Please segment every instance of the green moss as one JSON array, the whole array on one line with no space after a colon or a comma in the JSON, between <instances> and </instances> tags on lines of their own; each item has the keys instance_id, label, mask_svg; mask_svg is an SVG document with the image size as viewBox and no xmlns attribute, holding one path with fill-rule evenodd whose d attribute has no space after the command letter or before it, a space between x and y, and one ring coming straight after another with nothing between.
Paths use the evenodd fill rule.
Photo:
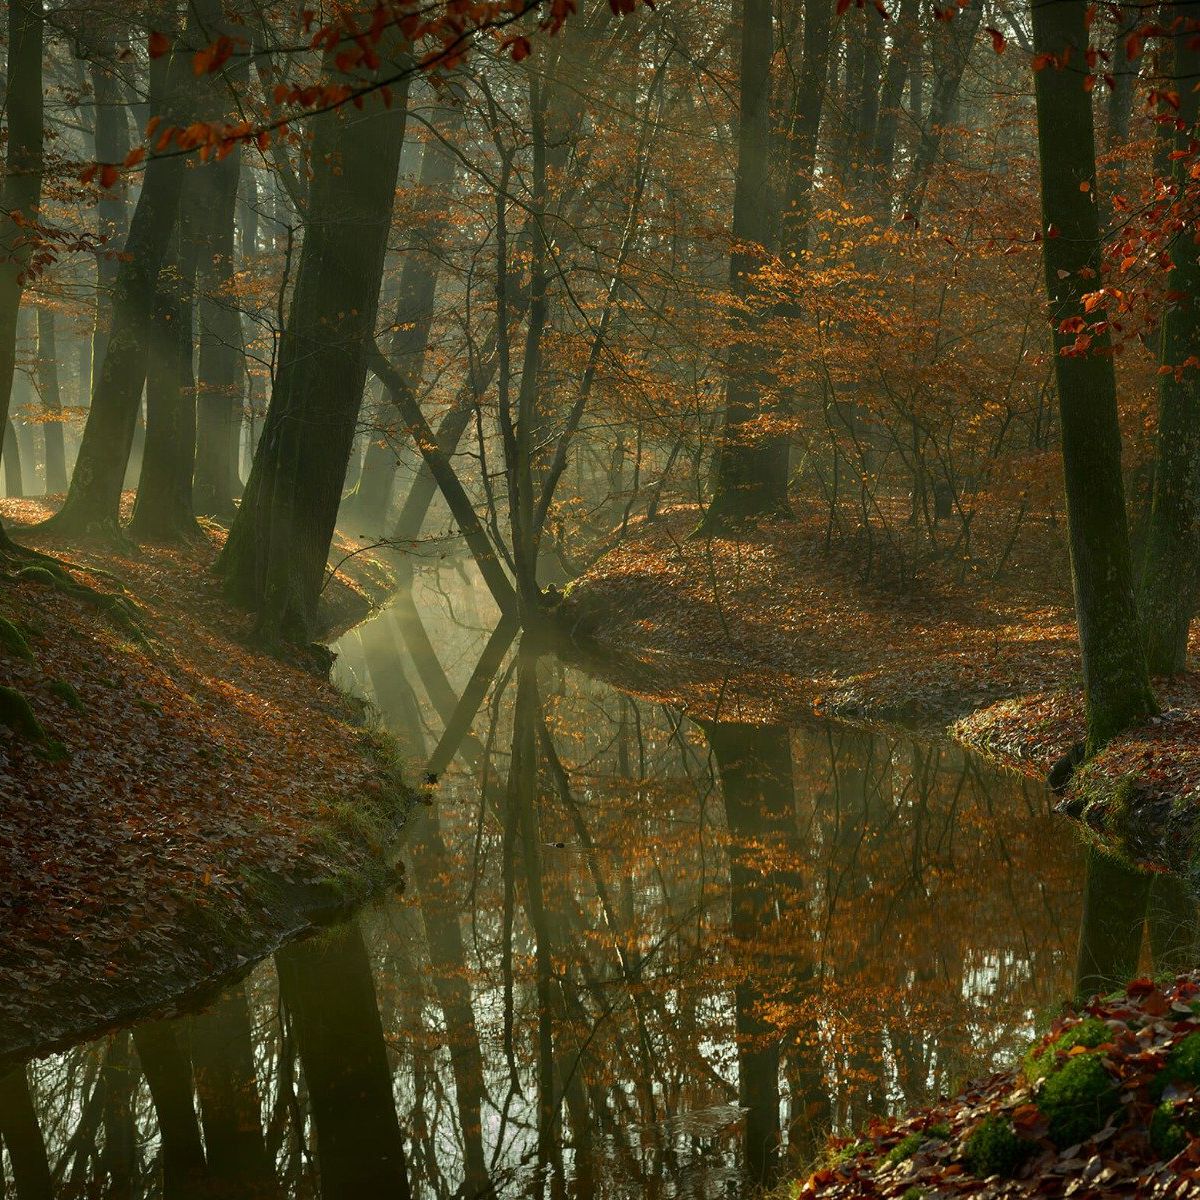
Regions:
<instances>
[{"instance_id":1,"label":"green moss","mask_svg":"<svg viewBox=\"0 0 1200 1200\"><path fill-rule=\"evenodd\" d=\"M1010 1120L1000 1115L992 1115L977 1124L964 1141L961 1156L970 1171L977 1177L986 1178L995 1175L1011 1178L1031 1152L1032 1145L1018 1136Z\"/></svg>"},{"instance_id":2,"label":"green moss","mask_svg":"<svg viewBox=\"0 0 1200 1200\"><path fill-rule=\"evenodd\" d=\"M891 1165L907 1160L926 1143L932 1140L944 1140L950 1136L950 1128L946 1125L941 1124L932 1126L926 1130L911 1133L889 1151L884 1159L885 1163Z\"/></svg>"},{"instance_id":3,"label":"green moss","mask_svg":"<svg viewBox=\"0 0 1200 1200\"><path fill-rule=\"evenodd\" d=\"M65 680L52 680L49 685L49 690L76 712L86 712L86 706L76 689Z\"/></svg>"},{"instance_id":4,"label":"green moss","mask_svg":"<svg viewBox=\"0 0 1200 1200\"><path fill-rule=\"evenodd\" d=\"M901 1200L924 1200L925 1193L919 1188L915 1186L910 1186L902 1195Z\"/></svg>"},{"instance_id":5,"label":"green moss","mask_svg":"<svg viewBox=\"0 0 1200 1200\"><path fill-rule=\"evenodd\" d=\"M845 1164L870 1149L869 1143L862 1141L855 1141L835 1150L830 1150L826 1157L827 1166L836 1167Z\"/></svg>"},{"instance_id":6,"label":"green moss","mask_svg":"<svg viewBox=\"0 0 1200 1200\"><path fill-rule=\"evenodd\" d=\"M1066 1060L1059 1057L1078 1045L1091 1049L1112 1041L1114 1036L1112 1028L1105 1022L1096 1018L1088 1018L1061 1031L1057 1038L1042 1050L1030 1050L1024 1061L1024 1072L1029 1082L1037 1082L1051 1074Z\"/></svg>"},{"instance_id":7,"label":"green moss","mask_svg":"<svg viewBox=\"0 0 1200 1200\"><path fill-rule=\"evenodd\" d=\"M31 650L25 637L16 624L4 617L0 616L0 648L12 655L27 661L33 661L35 657Z\"/></svg>"},{"instance_id":8,"label":"green moss","mask_svg":"<svg viewBox=\"0 0 1200 1200\"><path fill-rule=\"evenodd\" d=\"M1061 1148L1085 1141L1099 1131L1120 1103L1118 1086L1097 1054L1082 1054L1071 1058L1046 1079L1037 1097L1037 1106L1047 1120L1049 1137Z\"/></svg>"},{"instance_id":9,"label":"green moss","mask_svg":"<svg viewBox=\"0 0 1200 1200\"><path fill-rule=\"evenodd\" d=\"M34 582L57 588L70 587L75 586L68 576L61 572L57 572L43 565L34 564L23 567L16 573L16 577L28 582Z\"/></svg>"},{"instance_id":10,"label":"green moss","mask_svg":"<svg viewBox=\"0 0 1200 1200\"><path fill-rule=\"evenodd\" d=\"M1151 1120L1149 1133L1151 1145L1155 1153L1160 1159L1169 1160L1185 1148L1189 1139L1189 1124L1197 1132L1195 1120L1186 1123L1178 1117L1175 1105L1168 1102L1160 1105L1156 1108Z\"/></svg>"},{"instance_id":11,"label":"green moss","mask_svg":"<svg viewBox=\"0 0 1200 1200\"><path fill-rule=\"evenodd\" d=\"M0 685L0 722L28 740L37 743L44 743L48 740L46 733L25 697L16 689Z\"/></svg>"},{"instance_id":12,"label":"green moss","mask_svg":"<svg viewBox=\"0 0 1200 1200\"><path fill-rule=\"evenodd\" d=\"M1169 1084L1178 1083L1200 1085L1200 1031L1191 1034L1175 1045L1164 1066L1152 1084L1152 1091L1157 1097Z\"/></svg>"}]
</instances>

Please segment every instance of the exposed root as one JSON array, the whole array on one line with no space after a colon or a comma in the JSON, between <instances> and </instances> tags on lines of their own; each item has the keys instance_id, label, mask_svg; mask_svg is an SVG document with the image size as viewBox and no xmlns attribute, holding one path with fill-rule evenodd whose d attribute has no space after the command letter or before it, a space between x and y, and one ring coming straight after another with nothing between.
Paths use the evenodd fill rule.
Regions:
<instances>
[{"instance_id":1,"label":"exposed root","mask_svg":"<svg viewBox=\"0 0 1200 1200\"><path fill-rule=\"evenodd\" d=\"M96 575L113 584L115 592L102 591L73 577L61 560L51 555L15 543L0 530L0 579L35 583L50 587L96 607L117 627L148 653L153 653L153 647L138 618L138 608L118 578L108 571L81 566L74 569Z\"/></svg>"}]
</instances>

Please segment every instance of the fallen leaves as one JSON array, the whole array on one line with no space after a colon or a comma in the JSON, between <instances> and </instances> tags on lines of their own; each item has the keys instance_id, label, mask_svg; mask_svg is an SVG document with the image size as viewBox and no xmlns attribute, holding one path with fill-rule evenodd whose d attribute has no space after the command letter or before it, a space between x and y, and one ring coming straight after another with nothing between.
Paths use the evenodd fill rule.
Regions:
<instances>
[{"instance_id":1,"label":"fallen leaves","mask_svg":"<svg viewBox=\"0 0 1200 1200\"><path fill-rule=\"evenodd\" d=\"M0 1052L110 1022L152 979L163 994L194 986L271 935L280 915L264 904L257 883L267 876L313 882L363 865L366 849L328 836L320 818L327 805L378 791L380 770L352 722L353 708L327 683L295 665L261 654L242 641L248 619L228 605L208 569L222 534L211 528L208 542L186 549L147 547L131 558L72 547L69 556L101 590L114 586L87 569L112 571L128 585L157 650L152 658L91 606L36 582L9 583L0 594L0 611L24 630L36 658L30 663L0 652L0 676L29 700L39 719L67 749L62 762L47 762L32 745L0 727L0 871L7 883L0 901ZM366 612L368 604L343 573L328 588L335 613ZM41 501L5 501L5 518L30 521L46 514ZM351 563L378 584L377 568L361 555Z\"/></svg>"}]
</instances>

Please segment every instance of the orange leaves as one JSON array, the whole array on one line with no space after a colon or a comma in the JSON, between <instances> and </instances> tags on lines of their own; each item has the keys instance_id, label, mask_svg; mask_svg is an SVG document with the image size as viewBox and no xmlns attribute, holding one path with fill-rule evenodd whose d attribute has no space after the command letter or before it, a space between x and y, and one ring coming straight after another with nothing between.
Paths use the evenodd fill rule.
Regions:
<instances>
[{"instance_id":1,"label":"orange leaves","mask_svg":"<svg viewBox=\"0 0 1200 1200\"><path fill-rule=\"evenodd\" d=\"M245 45L245 39L234 39L223 34L210 45L193 55L193 72L198 77L218 71L231 56L239 43Z\"/></svg>"}]
</instances>

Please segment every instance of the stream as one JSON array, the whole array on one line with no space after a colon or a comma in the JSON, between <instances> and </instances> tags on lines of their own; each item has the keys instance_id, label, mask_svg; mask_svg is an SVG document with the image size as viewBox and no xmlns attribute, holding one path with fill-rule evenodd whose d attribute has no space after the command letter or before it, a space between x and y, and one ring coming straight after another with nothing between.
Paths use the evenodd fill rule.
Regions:
<instances>
[{"instance_id":1,"label":"stream","mask_svg":"<svg viewBox=\"0 0 1200 1200\"><path fill-rule=\"evenodd\" d=\"M411 778L439 775L407 836L405 886L346 924L284 948L197 1015L142 1025L28 1064L29 1135L44 1138L59 1197L439 1197L514 1196L734 1198L810 1161L830 1131L850 1133L872 1116L915 1106L1009 1061L1071 990L1084 864L1075 836L1038 785L989 772L954 748L817 721L792 729L693 721L675 708L643 702L552 656L522 653L469 580L447 564L419 573L412 593L339 642L338 681L368 697L397 738ZM22 1144L15 1138L2 1158L7 1195L20 1173Z\"/></svg>"}]
</instances>

